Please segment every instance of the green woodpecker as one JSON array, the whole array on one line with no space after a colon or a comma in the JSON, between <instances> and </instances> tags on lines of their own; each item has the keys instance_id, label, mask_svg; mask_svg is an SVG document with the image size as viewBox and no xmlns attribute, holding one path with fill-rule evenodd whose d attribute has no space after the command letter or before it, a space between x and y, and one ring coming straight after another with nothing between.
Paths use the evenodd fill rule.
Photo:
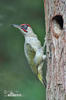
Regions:
<instances>
[{"instance_id":1,"label":"green woodpecker","mask_svg":"<svg viewBox=\"0 0 66 100\"><path fill-rule=\"evenodd\" d=\"M45 87L46 87L46 82L44 78L43 77L43 71L42 71L44 60L46 59L46 55L44 55L44 51L43 47L42 47L40 42L37 37L37 36L33 31L30 25L28 24L22 24L20 25L12 24L12 26L19 29L24 36L25 40L24 47L25 55L31 68L34 73Z\"/></svg>"}]
</instances>

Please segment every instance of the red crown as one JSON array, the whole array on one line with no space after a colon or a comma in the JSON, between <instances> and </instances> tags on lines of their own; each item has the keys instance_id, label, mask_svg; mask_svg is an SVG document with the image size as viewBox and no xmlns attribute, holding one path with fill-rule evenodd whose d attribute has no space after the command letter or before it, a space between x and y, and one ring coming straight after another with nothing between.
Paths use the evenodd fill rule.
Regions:
<instances>
[{"instance_id":1,"label":"red crown","mask_svg":"<svg viewBox=\"0 0 66 100\"><path fill-rule=\"evenodd\" d=\"M21 24L20 26L26 25L30 27L32 27L28 24Z\"/></svg>"}]
</instances>

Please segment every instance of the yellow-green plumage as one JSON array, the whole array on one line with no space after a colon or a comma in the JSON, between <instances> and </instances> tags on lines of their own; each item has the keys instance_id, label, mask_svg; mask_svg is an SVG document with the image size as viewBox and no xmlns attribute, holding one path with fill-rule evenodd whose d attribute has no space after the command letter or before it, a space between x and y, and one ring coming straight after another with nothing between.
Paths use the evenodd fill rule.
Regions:
<instances>
[{"instance_id":1,"label":"yellow-green plumage","mask_svg":"<svg viewBox=\"0 0 66 100\"><path fill-rule=\"evenodd\" d=\"M44 81L43 77L43 73L42 69L43 65L43 57L42 59L43 53L43 47L42 49L41 44L39 40L38 41L36 37L34 37L34 38L30 36L31 37L26 36L25 41L24 49L26 57L31 68L33 73L36 75L41 82L41 83L45 85L45 83L43 83L43 79ZM30 40L30 41L29 42L29 40Z\"/></svg>"},{"instance_id":2,"label":"yellow-green plumage","mask_svg":"<svg viewBox=\"0 0 66 100\"><path fill-rule=\"evenodd\" d=\"M44 79L43 78L43 69L42 71L44 60L46 59L46 55L44 55L44 51L42 50L44 50L42 46L41 45L40 41L38 39L36 34L33 33L35 32L33 32L31 27L29 26L31 25L25 24L17 25L13 24L12 26L13 26L21 30L21 31L24 36L25 40L24 47L25 55L31 68L33 73L36 75L43 85L44 84L46 87L46 83Z\"/></svg>"}]
</instances>

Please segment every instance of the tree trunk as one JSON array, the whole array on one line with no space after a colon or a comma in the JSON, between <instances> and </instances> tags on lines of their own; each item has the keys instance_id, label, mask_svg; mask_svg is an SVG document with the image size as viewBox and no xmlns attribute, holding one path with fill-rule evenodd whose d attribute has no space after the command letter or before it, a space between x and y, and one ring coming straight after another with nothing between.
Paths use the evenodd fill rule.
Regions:
<instances>
[{"instance_id":1,"label":"tree trunk","mask_svg":"<svg viewBox=\"0 0 66 100\"><path fill-rule=\"evenodd\" d=\"M66 0L44 0L45 13L46 29L46 38L47 44L46 42L47 46L47 71L46 78L47 82L46 95L46 100L66 100Z\"/></svg>"}]
</instances>

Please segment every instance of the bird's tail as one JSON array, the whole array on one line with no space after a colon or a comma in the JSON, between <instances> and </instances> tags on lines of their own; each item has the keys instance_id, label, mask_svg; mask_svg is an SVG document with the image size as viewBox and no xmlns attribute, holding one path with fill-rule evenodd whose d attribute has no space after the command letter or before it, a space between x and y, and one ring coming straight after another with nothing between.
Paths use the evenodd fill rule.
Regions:
<instances>
[{"instance_id":1,"label":"bird's tail","mask_svg":"<svg viewBox=\"0 0 66 100\"><path fill-rule=\"evenodd\" d=\"M39 72L38 74L38 78L40 81L44 86L46 89L46 85L47 83L45 78L43 78L43 77Z\"/></svg>"},{"instance_id":2,"label":"bird's tail","mask_svg":"<svg viewBox=\"0 0 66 100\"><path fill-rule=\"evenodd\" d=\"M46 80L47 79L43 78L43 73L42 66L43 68L43 63L41 63L38 67L38 78L42 84L46 87Z\"/></svg>"}]
</instances>

